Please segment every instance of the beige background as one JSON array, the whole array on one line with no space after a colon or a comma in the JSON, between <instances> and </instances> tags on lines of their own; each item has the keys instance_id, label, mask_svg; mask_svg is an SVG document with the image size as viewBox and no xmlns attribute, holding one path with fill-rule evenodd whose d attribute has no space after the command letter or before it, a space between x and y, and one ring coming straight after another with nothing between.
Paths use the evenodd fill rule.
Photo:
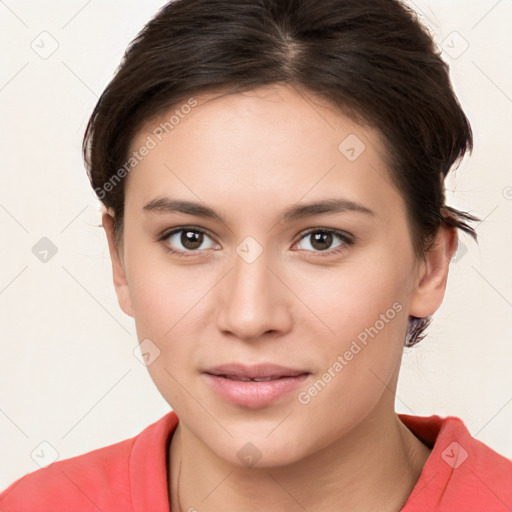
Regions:
<instances>
[{"instance_id":1,"label":"beige background","mask_svg":"<svg viewBox=\"0 0 512 512\"><path fill-rule=\"evenodd\" d=\"M38 2L7 0L0 2L0 43L5 52L0 70L1 150L0 226L1 230L0 303L1 352L0 376L0 488L4 488L16 478L39 467L30 454L57 452L60 460L131 437L169 410L133 351L137 344L133 320L120 311L114 291L106 240L99 224L98 205L81 162L80 145L86 122L97 99L117 65L127 44L164 1L69 1ZM512 274L510 267L512 248L512 150L510 123L512 116L512 3L508 0L419 0L412 4L430 27L451 66L455 89L475 131L475 151L449 182L451 204L485 219L478 227L480 246L465 237L458 260L452 263L447 295L428 336L417 348L405 351L396 404L397 412L460 416L475 437L512 459ZM58 250L45 264L31 250L45 236Z\"/></svg>"}]
</instances>

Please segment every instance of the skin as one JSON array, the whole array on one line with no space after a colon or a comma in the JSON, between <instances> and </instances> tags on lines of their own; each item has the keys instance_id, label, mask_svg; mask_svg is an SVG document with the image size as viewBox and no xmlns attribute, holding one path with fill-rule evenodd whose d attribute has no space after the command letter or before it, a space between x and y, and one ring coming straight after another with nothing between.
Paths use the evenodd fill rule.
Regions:
<instances>
[{"instance_id":1,"label":"skin","mask_svg":"<svg viewBox=\"0 0 512 512\"><path fill-rule=\"evenodd\" d=\"M214 99L213 95L197 97L198 103L129 174L126 190L125 219L122 244L115 245L112 214L105 211L102 217L112 259L114 284L122 310L135 319L138 340L150 339L162 352L147 368L158 389L181 419L169 448L171 510L226 511L398 511L411 492L431 451L400 422L393 408L409 314L422 318L434 313L443 301L450 260L457 244L455 229L442 227L424 261L415 258L403 199L390 180L383 143L378 132L355 122L319 98L289 86L276 85ZM270 362L311 372L303 387L262 408L241 407L225 401L212 390L200 370L231 361L248 363ZM396 302L403 307L325 387L305 405L299 402L297 393L308 389L349 347L358 334L374 324ZM279 215L290 205L339 196L360 203L374 212L374 216L351 211L325 214L279 223ZM227 222L185 214L143 211L144 204L163 196L199 202L221 214ZM187 249L178 235L156 242L157 235L181 226L193 226L208 231L198 249ZM335 236L323 251L305 231L311 228L333 228L347 232L357 239L351 246ZM357 159L350 162L337 146L350 134L355 134L367 147ZM250 235L264 251L250 264L235 249ZM262 454L255 466L247 467L236 453L250 441ZM160 120L145 125L133 140L132 151L142 146ZM190 252L188 257L178 257L164 247Z\"/></svg>"}]
</instances>

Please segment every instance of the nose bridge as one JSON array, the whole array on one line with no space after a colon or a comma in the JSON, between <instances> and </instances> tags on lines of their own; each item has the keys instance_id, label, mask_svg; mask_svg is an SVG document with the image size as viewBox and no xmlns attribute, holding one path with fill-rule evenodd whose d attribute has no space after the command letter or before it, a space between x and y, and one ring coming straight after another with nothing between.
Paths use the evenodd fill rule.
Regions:
<instances>
[{"instance_id":1,"label":"nose bridge","mask_svg":"<svg viewBox=\"0 0 512 512\"><path fill-rule=\"evenodd\" d=\"M289 327L290 320L287 305L286 288L269 268L273 266L270 260L270 252L264 250L262 246L249 236L237 247L232 259L232 269L226 277L226 281L222 289L222 297L219 303L218 326L221 330L229 331L241 338L255 338L270 330L280 331Z\"/></svg>"}]
</instances>

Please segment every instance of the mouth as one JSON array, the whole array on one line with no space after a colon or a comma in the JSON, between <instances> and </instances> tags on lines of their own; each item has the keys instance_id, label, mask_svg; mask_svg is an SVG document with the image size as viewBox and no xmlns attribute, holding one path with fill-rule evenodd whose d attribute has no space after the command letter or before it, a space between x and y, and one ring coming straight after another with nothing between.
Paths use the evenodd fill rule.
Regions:
<instances>
[{"instance_id":1,"label":"mouth","mask_svg":"<svg viewBox=\"0 0 512 512\"><path fill-rule=\"evenodd\" d=\"M281 399L285 399L285 396L302 384L312 374L307 370L291 368L273 364L246 365L234 363L214 367L203 371L209 385L222 399L236 405L249 408L257 408L267 406Z\"/></svg>"},{"instance_id":2,"label":"mouth","mask_svg":"<svg viewBox=\"0 0 512 512\"><path fill-rule=\"evenodd\" d=\"M213 375L231 380L234 380L244 382L266 382L283 378L291 378L288 376L263 377L255 377L251 378L231 375L217 374L211 374Z\"/></svg>"},{"instance_id":3,"label":"mouth","mask_svg":"<svg viewBox=\"0 0 512 512\"><path fill-rule=\"evenodd\" d=\"M230 363L206 369L204 373L233 380L262 382L289 377L296 377L303 374L310 373L306 370L296 369L270 363L265 363L254 365L246 365L238 363Z\"/></svg>"}]
</instances>

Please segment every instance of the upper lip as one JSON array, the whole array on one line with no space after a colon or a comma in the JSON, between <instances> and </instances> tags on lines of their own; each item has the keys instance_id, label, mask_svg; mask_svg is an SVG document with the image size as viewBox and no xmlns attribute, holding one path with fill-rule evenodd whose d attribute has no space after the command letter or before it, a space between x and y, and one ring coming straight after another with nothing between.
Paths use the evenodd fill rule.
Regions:
<instances>
[{"instance_id":1,"label":"upper lip","mask_svg":"<svg viewBox=\"0 0 512 512\"><path fill-rule=\"evenodd\" d=\"M206 369L204 372L212 375L222 375L234 377L249 378L263 378L292 377L304 374L309 372L303 370L299 370L270 363L266 363L251 365L236 363L229 363Z\"/></svg>"}]
</instances>

